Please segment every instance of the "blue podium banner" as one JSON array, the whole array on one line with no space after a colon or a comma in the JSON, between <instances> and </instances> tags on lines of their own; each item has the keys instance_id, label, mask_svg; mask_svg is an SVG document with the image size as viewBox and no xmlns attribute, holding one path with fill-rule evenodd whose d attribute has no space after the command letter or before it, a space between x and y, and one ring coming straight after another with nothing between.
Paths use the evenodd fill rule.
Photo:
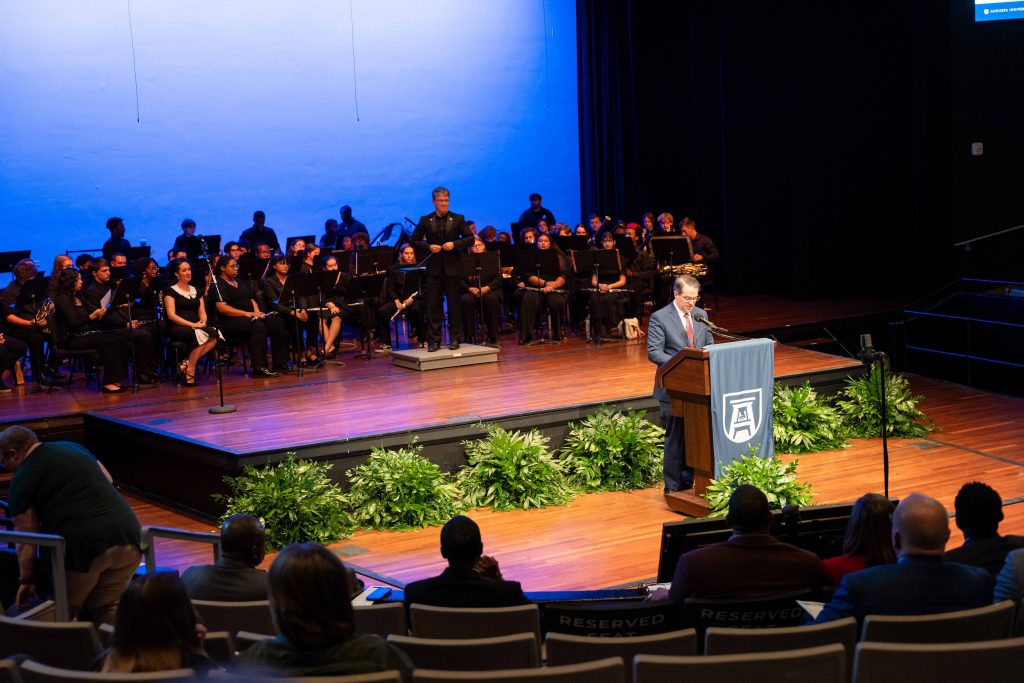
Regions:
<instances>
[{"instance_id":1,"label":"blue podium banner","mask_svg":"<svg viewBox=\"0 0 1024 683\"><path fill-rule=\"evenodd\" d=\"M708 346L711 389L710 403L715 466L714 476L719 478L722 468L748 451L751 445L760 444L759 456L767 458L774 455L772 400L774 381L774 341L765 339L754 339Z\"/></svg>"}]
</instances>

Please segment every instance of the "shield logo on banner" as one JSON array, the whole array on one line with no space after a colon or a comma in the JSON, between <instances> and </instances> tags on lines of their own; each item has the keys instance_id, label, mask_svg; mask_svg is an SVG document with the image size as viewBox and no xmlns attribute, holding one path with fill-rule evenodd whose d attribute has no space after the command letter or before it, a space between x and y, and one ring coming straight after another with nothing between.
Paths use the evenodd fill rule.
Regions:
<instances>
[{"instance_id":1,"label":"shield logo on banner","mask_svg":"<svg viewBox=\"0 0 1024 683\"><path fill-rule=\"evenodd\" d=\"M759 430L762 423L763 409L762 388L748 390L723 394L722 426L725 434L729 440L735 443L744 443L750 441Z\"/></svg>"}]
</instances>

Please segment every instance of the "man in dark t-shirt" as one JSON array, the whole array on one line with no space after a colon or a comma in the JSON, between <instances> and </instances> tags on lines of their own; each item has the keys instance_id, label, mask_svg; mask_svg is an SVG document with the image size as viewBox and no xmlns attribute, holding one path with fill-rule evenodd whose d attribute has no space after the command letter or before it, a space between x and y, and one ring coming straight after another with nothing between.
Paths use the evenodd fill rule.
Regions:
<instances>
[{"instance_id":1,"label":"man in dark t-shirt","mask_svg":"<svg viewBox=\"0 0 1024 683\"><path fill-rule=\"evenodd\" d=\"M127 502L113 486L109 474L86 448L71 442L40 443L32 430L16 425L0 432L0 463L13 473L9 494L9 510L18 531L61 535L65 540L65 563L69 606L72 617L81 612L95 623L112 623L120 595L137 568L141 559L139 522ZM16 601L19 608L25 608L36 594L35 546L23 544L18 546L20 585Z\"/></svg>"}]
</instances>

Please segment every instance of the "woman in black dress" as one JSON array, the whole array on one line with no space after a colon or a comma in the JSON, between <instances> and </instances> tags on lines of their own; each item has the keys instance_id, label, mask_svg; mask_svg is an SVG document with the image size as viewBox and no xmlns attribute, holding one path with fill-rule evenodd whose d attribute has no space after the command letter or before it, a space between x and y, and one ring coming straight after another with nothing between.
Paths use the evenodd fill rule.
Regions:
<instances>
[{"instance_id":1,"label":"woman in black dress","mask_svg":"<svg viewBox=\"0 0 1024 683\"><path fill-rule=\"evenodd\" d=\"M222 257L217 264L216 286L210 289L215 303L219 321L218 327L226 335L247 340L253 368L253 377L274 378L281 372L287 372L289 355L288 340L284 322L277 314L269 315L261 311L246 284L238 279L238 261L232 257ZM270 349L273 356L273 369L267 368L267 340L270 336Z\"/></svg>"},{"instance_id":2,"label":"woman in black dress","mask_svg":"<svg viewBox=\"0 0 1024 683\"><path fill-rule=\"evenodd\" d=\"M98 351L103 368L103 393L120 393L126 390L119 385L128 375L128 346L125 337L108 334L92 329L91 323L104 315L107 309L98 307L92 314L87 313L79 297L82 286L81 274L77 271L69 268L61 271L57 281L57 291L54 301L55 309L53 334L55 341L60 347L70 350L92 349Z\"/></svg>"},{"instance_id":3,"label":"woman in black dress","mask_svg":"<svg viewBox=\"0 0 1024 683\"><path fill-rule=\"evenodd\" d=\"M276 256L270 260L270 272L263 283L264 306L269 311L276 311L284 321L286 329L297 355L302 355L307 363L315 364L319 362L317 355L317 343L318 335L317 326L319 318L305 310L311 306L306 296L292 296L294 289L294 282L289 285L288 278L290 259L285 256ZM305 339L303 342L303 331L305 331Z\"/></svg>"},{"instance_id":4,"label":"woman in black dress","mask_svg":"<svg viewBox=\"0 0 1024 683\"><path fill-rule=\"evenodd\" d=\"M502 303L502 278L500 270L492 281L477 282L475 278L461 280L462 293L460 297L466 340L475 342L477 323L477 313L482 309L487 331L487 345L493 346L497 344L500 327L500 311ZM486 244L478 235L469 253L486 253Z\"/></svg>"},{"instance_id":5,"label":"woman in black dress","mask_svg":"<svg viewBox=\"0 0 1024 683\"><path fill-rule=\"evenodd\" d=\"M568 280L569 265L567 257L557 246L553 246L550 236L542 233L537 236L536 247L539 251L554 250L558 255L558 268L550 272L523 274L518 286L524 293L520 313L520 343L527 343L531 341L536 327L537 317L543 305L550 312L552 321L551 336L553 341L559 341L562 337L562 323L567 300L564 288Z\"/></svg>"},{"instance_id":6,"label":"woman in black dress","mask_svg":"<svg viewBox=\"0 0 1024 683\"><path fill-rule=\"evenodd\" d=\"M610 271L606 269L592 274L590 286L592 290L590 298L590 310L595 328L592 334L600 336L602 322L607 324L607 329L618 327L625 315L626 299L623 291L627 283L627 278L621 267L621 259L617 259L618 267ZM616 245L613 233L605 231L601 238L601 249L615 251L617 257Z\"/></svg>"},{"instance_id":7,"label":"woman in black dress","mask_svg":"<svg viewBox=\"0 0 1024 683\"><path fill-rule=\"evenodd\" d=\"M207 316L204 300L197 289L189 284L192 274L190 262L183 258L179 258L168 264L167 272L175 278L175 283L163 290L163 303L167 325L166 334L172 340L185 343L190 355L179 366L181 383L185 386L195 386L195 369L199 359L216 347L216 338L207 332Z\"/></svg>"}]
</instances>

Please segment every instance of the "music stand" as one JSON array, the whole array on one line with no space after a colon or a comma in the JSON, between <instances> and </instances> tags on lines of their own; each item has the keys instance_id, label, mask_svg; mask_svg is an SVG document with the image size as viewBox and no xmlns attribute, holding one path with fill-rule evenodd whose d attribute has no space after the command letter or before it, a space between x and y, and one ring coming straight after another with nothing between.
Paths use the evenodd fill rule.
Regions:
<instances>
[{"instance_id":1,"label":"music stand","mask_svg":"<svg viewBox=\"0 0 1024 683\"><path fill-rule=\"evenodd\" d=\"M247 253L238 260L239 266L239 276L246 279L252 292L260 290L256 285L263 280L268 271L270 259L260 259L254 256L250 257Z\"/></svg>"},{"instance_id":2,"label":"music stand","mask_svg":"<svg viewBox=\"0 0 1024 683\"><path fill-rule=\"evenodd\" d=\"M383 286L383 281L394 255L392 246L383 246L354 251L354 276L349 285L357 290L359 294L353 299L362 299L365 307L362 319L364 328L362 338L363 351L355 356L362 357L368 362L372 357L372 351L370 337L370 329L374 311L371 307L371 302L367 302L367 292L380 292Z\"/></svg>"},{"instance_id":3,"label":"music stand","mask_svg":"<svg viewBox=\"0 0 1024 683\"><path fill-rule=\"evenodd\" d=\"M378 246L353 252L355 263L355 274L360 276L371 275L382 273L386 273L394 261L394 249L389 246Z\"/></svg>"},{"instance_id":4,"label":"music stand","mask_svg":"<svg viewBox=\"0 0 1024 683\"><path fill-rule=\"evenodd\" d=\"M571 251L580 251L587 250L590 246L590 238L585 236L577 235L563 236L565 235L558 235L553 238L555 243L563 252L568 253Z\"/></svg>"},{"instance_id":5,"label":"music stand","mask_svg":"<svg viewBox=\"0 0 1024 683\"><path fill-rule=\"evenodd\" d=\"M500 276L500 253L496 251L486 251L482 253L465 253L460 256L460 275L464 280L475 283L476 289L481 289L484 281L491 282ZM484 322L484 312L483 295L477 297L478 306L477 327ZM476 343L477 329L473 329L473 343Z\"/></svg>"},{"instance_id":6,"label":"music stand","mask_svg":"<svg viewBox=\"0 0 1024 683\"><path fill-rule=\"evenodd\" d=\"M30 258L31 254L31 250L17 250L19 251L0 252L0 273L8 273L12 272L15 265L21 260Z\"/></svg>"},{"instance_id":7,"label":"music stand","mask_svg":"<svg viewBox=\"0 0 1024 683\"><path fill-rule=\"evenodd\" d=\"M516 271L523 275L529 274L540 278L542 273L559 273L558 252L552 249L543 250L539 249L522 248L515 250L515 257ZM540 344L555 344L560 343L552 339L541 338L533 341L529 345ZM552 333L549 325L549 335Z\"/></svg>"},{"instance_id":8,"label":"music stand","mask_svg":"<svg viewBox=\"0 0 1024 683\"><path fill-rule=\"evenodd\" d=\"M655 259L660 266L673 265L680 265L692 261L692 246L684 236L657 236L651 238L650 242Z\"/></svg>"},{"instance_id":9,"label":"music stand","mask_svg":"<svg viewBox=\"0 0 1024 683\"><path fill-rule=\"evenodd\" d=\"M616 249L619 253L621 261L625 268L628 268L636 258L638 254L636 247L631 238L627 235L614 235Z\"/></svg>"},{"instance_id":10,"label":"music stand","mask_svg":"<svg viewBox=\"0 0 1024 683\"><path fill-rule=\"evenodd\" d=\"M127 314L130 355L132 366L132 393L138 393L139 389L138 372L132 309L135 303L132 292L137 290L141 278L135 279L128 277L123 277L118 280L112 291L108 309L117 309L123 305ZM116 270L128 270L125 268L116 268ZM111 269L112 278L115 269Z\"/></svg>"}]
</instances>

